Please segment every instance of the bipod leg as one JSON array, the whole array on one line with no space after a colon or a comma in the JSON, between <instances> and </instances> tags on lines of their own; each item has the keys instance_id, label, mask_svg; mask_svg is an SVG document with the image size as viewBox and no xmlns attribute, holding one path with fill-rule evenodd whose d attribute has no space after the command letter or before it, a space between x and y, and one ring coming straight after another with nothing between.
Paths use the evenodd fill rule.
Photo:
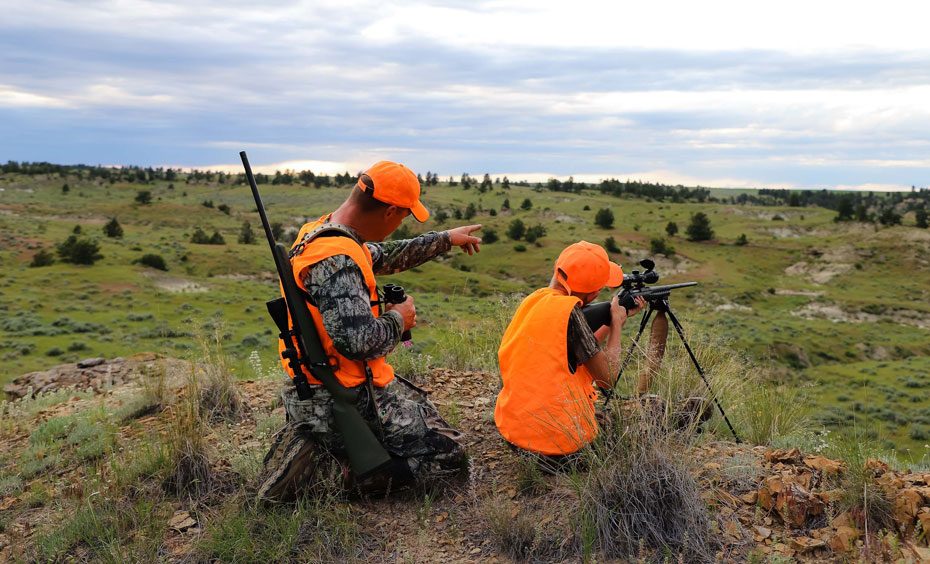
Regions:
<instances>
[{"instance_id":1,"label":"bipod leg","mask_svg":"<svg viewBox=\"0 0 930 564\"><path fill-rule=\"evenodd\" d=\"M713 401L726 423L734 437L737 444L742 442L718 400L710 384L702 367L696 358L689 344L684 335L682 327L677 317L670 308L667 299L664 303L669 317L690 357L699 374L707 387Z\"/></svg>"},{"instance_id":2,"label":"bipod leg","mask_svg":"<svg viewBox=\"0 0 930 564\"><path fill-rule=\"evenodd\" d=\"M644 314L636 337L633 339L632 344L620 368L616 379L612 387L604 394L605 402L609 401L612 397L617 384L630 361L633 353L637 347L640 339L647 325L649 319L653 312L652 307Z\"/></svg>"}]
</instances>

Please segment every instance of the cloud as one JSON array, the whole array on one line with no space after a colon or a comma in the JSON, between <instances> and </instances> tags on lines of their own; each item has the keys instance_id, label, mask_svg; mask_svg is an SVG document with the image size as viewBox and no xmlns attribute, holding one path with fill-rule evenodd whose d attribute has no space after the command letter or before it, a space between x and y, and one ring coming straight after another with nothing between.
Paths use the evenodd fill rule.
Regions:
<instances>
[{"instance_id":1,"label":"cloud","mask_svg":"<svg viewBox=\"0 0 930 564\"><path fill-rule=\"evenodd\" d=\"M246 148L255 164L313 161L356 171L379 159L399 160L419 170L480 174L490 170L547 171L560 177L607 176L620 171L652 171L659 178L692 180L701 184L827 186L871 183L910 186L929 174L926 133L930 125L930 50L923 39L923 5L894 2L880 11L847 4L786 2L759 16L760 5L731 2L641 4L555 3L395 1L381 2L287 1L271 7L240 1L149 2L140 0L92 0L80 3L40 0L8 6L0 23L0 121L0 151L6 159L76 162L174 163L203 169L209 163L236 163L236 151Z\"/></svg>"}]
</instances>

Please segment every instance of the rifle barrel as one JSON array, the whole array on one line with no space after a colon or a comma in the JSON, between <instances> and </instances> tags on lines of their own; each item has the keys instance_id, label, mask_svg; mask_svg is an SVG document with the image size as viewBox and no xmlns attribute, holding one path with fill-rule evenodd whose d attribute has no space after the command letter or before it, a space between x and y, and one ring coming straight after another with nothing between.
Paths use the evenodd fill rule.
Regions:
<instances>
[{"instance_id":1,"label":"rifle barrel","mask_svg":"<svg viewBox=\"0 0 930 564\"><path fill-rule=\"evenodd\" d=\"M275 253L275 241L264 207L263 202L260 195L245 151L240 151L240 155L252 193L254 199L262 222L263 227L273 255L275 256L275 262L279 272L279 275L283 274L282 265L278 264L278 259Z\"/></svg>"}]
</instances>

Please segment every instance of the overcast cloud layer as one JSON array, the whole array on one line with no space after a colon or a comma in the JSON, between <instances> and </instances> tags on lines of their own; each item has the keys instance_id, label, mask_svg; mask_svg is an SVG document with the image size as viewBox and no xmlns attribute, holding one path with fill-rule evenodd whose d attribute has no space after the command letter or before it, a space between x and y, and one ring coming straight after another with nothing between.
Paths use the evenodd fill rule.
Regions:
<instances>
[{"instance_id":1,"label":"overcast cloud layer","mask_svg":"<svg viewBox=\"0 0 930 564\"><path fill-rule=\"evenodd\" d=\"M616 2L374 2L291 2L88 0L78 2L6 0L0 6L0 159L74 163L237 168L237 151L247 149L254 164L355 172L382 158L405 162L417 171L459 176L463 172L544 179L550 175L595 180L608 176L719 186L906 188L930 185L930 11L923 2L654 2L635 7Z\"/></svg>"}]
</instances>

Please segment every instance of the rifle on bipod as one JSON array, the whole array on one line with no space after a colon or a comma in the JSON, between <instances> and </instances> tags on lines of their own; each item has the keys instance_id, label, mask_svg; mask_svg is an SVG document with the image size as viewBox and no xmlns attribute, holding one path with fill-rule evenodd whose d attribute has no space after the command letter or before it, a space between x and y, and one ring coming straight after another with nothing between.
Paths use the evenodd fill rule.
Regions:
<instances>
[{"instance_id":1,"label":"rifle on bipod","mask_svg":"<svg viewBox=\"0 0 930 564\"><path fill-rule=\"evenodd\" d=\"M323 348L316 328L302 292L296 282L287 250L283 244L276 243L245 151L241 151L240 155L274 260L284 296L266 303L269 313L280 331L279 337L285 342L285 349L281 354L293 372L295 388L300 399L309 399L310 389L304 370L308 370L314 377L322 383L333 399L333 414L336 427L343 437L349 461L358 478L362 479L392 464L392 460L356 408L357 397L356 392L342 385L333 372Z\"/></svg>"},{"instance_id":2,"label":"rifle on bipod","mask_svg":"<svg viewBox=\"0 0 930 564\"><path fill-rule=\"evenodd\" d=\"M635 307L635 297L643 297L650 307L643 315L638 332L621 366L613 387L605 393L605 399L610 399L646 327L653 312L664 312L668 315L693 363L711 395L713 401L733 435L737 444L741 441L709 383L704 370L695 356L685 336L680 321L670 307L669 300L670 293L675 289L696 286L697 282L691 282L661 286L645 286L658 281L659 275L654 270L655 265L652 260L644 259L639 264L647 270L641 273L635 270L630 274L624 274L622 286L618 295L620 304L629 311ZM593 331L605 325L609 325L611 320L610 301L595 303L582 307L582 312Z\"/></svg>"}]
</instances>

